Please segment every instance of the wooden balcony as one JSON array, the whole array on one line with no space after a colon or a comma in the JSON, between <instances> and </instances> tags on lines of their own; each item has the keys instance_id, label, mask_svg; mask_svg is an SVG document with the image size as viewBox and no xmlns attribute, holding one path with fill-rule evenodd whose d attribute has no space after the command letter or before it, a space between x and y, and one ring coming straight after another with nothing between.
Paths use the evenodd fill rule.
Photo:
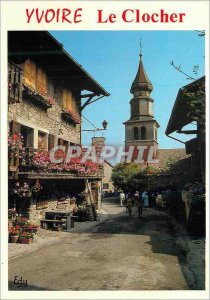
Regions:
<instances>
[{"instance_id":1,"label":"wooden balcony","mask_svg":"<svg viewBox=\"0 0 210 300\"><path fill-rule=\"evenodd\" d=\"M74 170L70 171L66 171L62 170L62 171L47 169L37 167L33 165L32 161L32 157L36 154L38 150L31 147L27 147L23 149L25 150L17 153L13 153L13 156L9 156L11 157L9 164L10 178L15 177L21 179L57 179L66 179L83 180L87 179L92 180L101 180L104 175L103 172L103 166L99 165L97 170L95 172L87 174L80 173ZM18 157L18 161L14 161L14 157Z\"/></svg>"},{"instance_id":2,"label":"wooden balcony","mask_svg":"<svg viewBox=\"0 0 210 300\"><path fill-rule=\"evenodd\" d=\"M84 179L93 180L101 180L102 178L101 174L96 173L91 175L92 174L86 175L82 175L70 173L56 173L40 172L32 171L29 171L25 172L19 172L18 177L21 179L45 179L64 180L70 180L68 179L75 180L86 180Z\"/></svg>"},{"instance_id":3,"label":"wooden balcony","mask_svg":"<svg viewBox=\"0 0 210 300\"><path fill-rule=\"evenodd\" d=\"M22 86L23 70L18 66L11 62L9 62L8 65L8 102L11 103L19 102L22 98Z\"/></svg>"}]
</instances>

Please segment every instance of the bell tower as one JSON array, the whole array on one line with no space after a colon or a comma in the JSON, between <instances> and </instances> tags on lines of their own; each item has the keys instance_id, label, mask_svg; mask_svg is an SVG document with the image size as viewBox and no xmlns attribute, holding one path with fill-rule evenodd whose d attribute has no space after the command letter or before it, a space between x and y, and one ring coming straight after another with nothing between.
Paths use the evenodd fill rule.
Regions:
<instances>
[{"instance_id":1,"label":"bell tower","mask_svg":"<svg viewBox=\"0 0 210 300\"><path fill-rule=\"evenodd\" d=\"M158 137L157 133L158 131L159 125L155 119L153 109L154 101L151 97L151 93L153 89L153 86L148 77L145 71L142 58L142 49L140 46L140 59L137 73L135 78L131 86L130 92L133 96L130 102L130 119L123 123L125 126L125 146L155 146L157 149L158 143Z\"/></svg>"}]
</instances>

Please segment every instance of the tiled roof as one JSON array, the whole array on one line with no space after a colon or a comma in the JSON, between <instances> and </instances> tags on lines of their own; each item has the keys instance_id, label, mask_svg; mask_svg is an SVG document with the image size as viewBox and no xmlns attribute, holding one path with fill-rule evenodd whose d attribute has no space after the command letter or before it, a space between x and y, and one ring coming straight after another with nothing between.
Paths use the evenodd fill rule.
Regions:
<instances>
[{"instance_id":1,"label":"tiled roof","mask_svg":"<svg viewBox=\"0 0 210 300\"><path fill-rule=\"evenodd\" d=\"M168 162L170 161L177 162L185 159L190 157L190 155L187 155L184 148L179 148L175 149L159 149L157 150L157 154L159 161L159 166L163 168L166 167Z\"/></svg>"}]
</instances>

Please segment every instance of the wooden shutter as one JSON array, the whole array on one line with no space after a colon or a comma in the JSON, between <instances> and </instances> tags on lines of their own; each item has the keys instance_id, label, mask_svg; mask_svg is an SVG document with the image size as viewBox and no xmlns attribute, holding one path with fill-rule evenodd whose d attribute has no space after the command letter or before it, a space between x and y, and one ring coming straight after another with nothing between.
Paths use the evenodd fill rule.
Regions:
<instances>
[{"instance_id":1,"label":"wooden shutter","mask_svg":"<svg viewBox=\"0 0 210 300\"><path fill-rule=\"evenodd\" d=\"M17 134L21 133L21 124L13 120L12 120L10 124L10 129L12 136L13 134Z\"/></svg>"},{"instance_id":2,"label":"wooden shutter","mask_svg":"<svg viewBox=\"0 0 210 300\"><path fill-rule=\"evenodd\" d=\"M30 86L35 89L36 89L36 64L29 59L25 61L24 65L24 69L23 73L25 85L26 84Z\"/></svg>"},{"instance_id":3,"label":"wooden shutter","mask_svg":"<svg viewBox=\"0 0 210 300\"><path fill-rule=\"evenodd\" d=\"M62 101L62 105L66 110L67 108L67 90L65 89L63 90Z\"/></svg>"},{"instance_id":4,"label":"wooden shutter","mask_svg":"<svg viewBox=\"0 0 210 300\"><path fill-rule=\"evenodd\" d=\"M78 111L77 106L75 99L75 98L70 90L65 89L63 90L62 103L63 107L73 112L77 112Z\"/></svg>"},{"instance_id":5,"label":"wooden shutter","mask_svg":"<svg viewBox=\"0 0 210 300\"><path fill-rule=\"evenodd\" d=\"M48 150L50 150L54 148L55 138L55 136L51 134L49 134L48 137Z\"/></svg>"},{"instance_id":6,"label":"wooden shutter","mask_svg":"<svg viewBox=\"0 0 210 300\"><path fill-rule=\"evenodd\" d=\"M47 82L46 73L39 67L37 67L36 80L36 87L37 91L41 93L42 95L46 95L47 93Z\"/></svg>"},{"instance_id":7,"label":"wooden shutter","mask_svg":"<svg viewBox=\"0 0 210 300\"><path fill-rule=\"evenodd\" d=\"M73 97L71 91L68 91L67 96L67 107L70 111L74 111L73 102Z\"/></svg>"}]
</instances>

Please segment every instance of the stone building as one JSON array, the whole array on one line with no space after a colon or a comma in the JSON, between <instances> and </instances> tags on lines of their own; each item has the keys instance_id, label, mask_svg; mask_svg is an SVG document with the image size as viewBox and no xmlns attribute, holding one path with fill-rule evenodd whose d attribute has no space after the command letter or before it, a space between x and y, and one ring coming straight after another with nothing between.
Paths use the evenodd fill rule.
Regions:
<instances>
[{"instance_id":1,"label":"stone building","mask_svg":"<svg viewBox=\"0 0 210 300\"><path fill-rule=\"evenodd\" d=\"M113 167L111 163L109 161L105 160L104 159L103 166L103 174L101 184L101 190L102 194L106 193L107 192L114 192L114 187L111 179ZM96 147L96 150L100 157L100 153L103 151L103 147L105 146L105 138L103 137L93 137L92 140L92 146Z\"/></svg>"},{"instance_id":2,"label":"stone building","mask_svg":"<svg viewBox=\"0 0 210 300\"><path fill-rule=\"evenodd\" d=\"M113 168L113 166L109 161L105 160L103 166L104 174L102 180L102 193L104 194L108 192L109 194L109 192L113 193L115 190L113 183L111 179Z\"/></svg>"},{"instance_id":3,"label":"stone building","mask_svg":"<svg viewBox=\"0 0 210 300\"><path fill-rule=\"evenodd\" d=\"M140 60L138 70L135 78L131 86L130 92L133 94L133 98L130 101L130 119L124 122L125 128L125 147L134 146L148 146L146 147L154 146L156 149L158 146L158 129L159 125L154 116L153 107L154 101L151 97L151 93L153 89L152 83L150 81L145 71L142 58L142 53L140 53Z\"/></svg>"},{"instance_id":4,"label":"stone building","mask_svg":"<svg viewBox=\"0 0 210 300\"><path fill-rule=\"evenodd\" d=\"M82 174L78 172L64 172L61 170L40 170L38 165L35 169L31 162L31 157L34 157L35 153L48 153L55 145L64 146L67 150L68 146L77 145L81 145L81 115L84 108L100 98L110 94L79 64L64 50L63 45L58 42L49 32L43 31L9 31L8 36L8 121L9 132L12 137L17 136L22 136L23 147L25 152L24 160L18 155L9 158L9 187L17 180L34 184L36 179L40 179L45 187L57 189L61 188L71 190L72 194L84 191L87 181L94 186L93 190L95 191L97 184L95 183L101 180L101 176L96 173ZM41 158L43 164L44 154ZM96 208L98 204L96 200Z\"/></svg>"}]
</instances>

